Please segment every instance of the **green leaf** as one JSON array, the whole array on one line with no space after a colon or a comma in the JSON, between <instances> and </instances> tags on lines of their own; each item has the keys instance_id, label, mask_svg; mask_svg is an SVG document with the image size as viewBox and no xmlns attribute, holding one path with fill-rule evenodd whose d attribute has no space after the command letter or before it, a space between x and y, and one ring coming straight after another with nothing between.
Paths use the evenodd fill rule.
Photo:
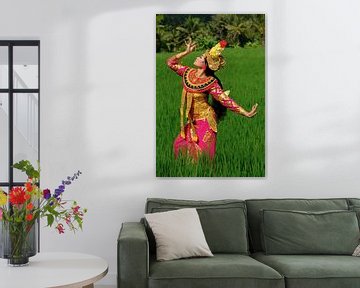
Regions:
<instances>
[{"instance_id":1,"label":"green leaf","mask_svg":"<svg viewBox=\"0 0 360 288\"><path fill-rule=\"evenodd\" d=\"M54 216L50 214L47 215L47 220L48 224L47 222L48 226L50 226L51 227L54 221Z\"/></svg>"},{"instance_id":2,"label":"green leaf","mask_svg":"<svg viewBox=\"0 0 360 288\"><path fill-rule=\"evenodd\" d=\"M27 169L24 167L28 167L27 166L32 164L27 160L22 160L18 162L14 164L13 163L13 167L22 171L24 171Z\"/></svg>"},{"instance_id":3,"label":"green leaf","mask_svg":"<svg viewBox=\"0 0 360 288\"><path fill-rule=\"evenodd\" d=\"M46 209L48 212L56 217L57 217L61 214L60 213L56 211L53 207L49 206L47 206Z\"/></svg>"},{"instance_id":4,"label":"green leaf","mask_svg":"<svg viewBox=\"0 0 360 288\"><path fill-rule=\"evenodd\" d=\"M82 230L83 219L77 215L75 215L75 219L77 222L80 229Z\"/></svg>"},{"instance_id":5,"label":"green leaf","mask_svg":"<svg viewBox=\"0 0 360 288\"><path fill-rule=\"evenodd\" d=\"M33 166L30 161L26 160L22 160L18 162L14 164L13 163L13 167L26 173L26 175L30 178L35 179L39 179L40 177L40 168L36 169Z\"/></svg>"}]
</instances>

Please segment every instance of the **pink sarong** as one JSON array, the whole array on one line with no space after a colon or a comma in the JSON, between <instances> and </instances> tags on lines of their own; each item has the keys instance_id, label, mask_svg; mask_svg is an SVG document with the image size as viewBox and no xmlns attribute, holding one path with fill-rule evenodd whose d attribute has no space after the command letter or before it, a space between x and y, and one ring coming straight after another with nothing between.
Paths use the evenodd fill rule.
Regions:
<instances>
[{"instance_id":1,"label":"pink sarong","mask_svg":"<svg viewBox=\"0 0 360 288\"><path fill-rule=\"evenodd\" d=\"M175 140L173 145L175 157L176 159L179 155L179 154L192 157L196 162L202 154L206 155L212 159L213 159L215 155L216 145L216 133L211 129L207 120L203 119L201 120L195 120L193 124L198 138L196 142L191 139L190 130L190 126L188 123L185 127L185 139L179 134Z\"/></svg>"}]
</instances>

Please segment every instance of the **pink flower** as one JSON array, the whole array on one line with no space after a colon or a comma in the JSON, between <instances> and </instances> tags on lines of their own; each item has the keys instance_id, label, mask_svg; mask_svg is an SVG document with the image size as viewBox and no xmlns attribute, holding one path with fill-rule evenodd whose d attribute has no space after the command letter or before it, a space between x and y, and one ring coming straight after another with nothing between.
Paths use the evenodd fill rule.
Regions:
<instances>
[{"instance_id":1,"label":"pink flower","mask_svg":"<svg viewBox=\"0 0 360 288\"><path fill-rule=\"evenodd\" d=\"M72 207L73 213L74 215L79 214L79 212L80 206L74 206L76 207Z\"/></svg>"},{"instance_id":2,"label":"pink flower","mask_svg":"<svg viewBox=\"0 0 360 288\"><path fill-rule=\"evenodd\" d=\"M2 220L3 216L3 212L1 208L0 209L0 220Z\"/></svg>"},{"instance_id":3,"label":"pink flower","mask_svg":"<svg viewBox=\"0 0 360 288\"><path fill-rule=\"evenodd\" d=\"M63 224L59 223L55 228L57 229L59 234L60 234L64 233L65 229L64 230Z\"/></svg>"},{"instance_id":4,"label":"pink flower","mask_svg":"<svg viewBox=\"0 0 360 288\"><path fill-rule=\"evenodd\" d=\"M71 215L69 214L67 214L65 218L65 221L68 226L71 222Z\"/></svg>"}]
</instances>

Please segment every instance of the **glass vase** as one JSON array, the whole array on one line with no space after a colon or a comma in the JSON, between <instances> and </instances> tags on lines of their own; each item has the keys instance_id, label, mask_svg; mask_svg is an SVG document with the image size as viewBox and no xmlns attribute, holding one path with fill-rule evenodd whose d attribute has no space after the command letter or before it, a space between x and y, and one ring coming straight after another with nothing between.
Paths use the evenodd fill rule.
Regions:
<instances>
[{"instance_id":1,"label":"glass vase","mask_svg":"<svg viewBox=\"0 0 360 288\"><path fill-rule=\"evenodd\" d=\"M29 257L36 255L37 249L37 236L36 238L37 223L36 223L30 227L28 222L16 222L0 221L1 228L0 257L8 260L8 266L23 266L28 265L29 261Z\"/></svg>"}]
</instances>

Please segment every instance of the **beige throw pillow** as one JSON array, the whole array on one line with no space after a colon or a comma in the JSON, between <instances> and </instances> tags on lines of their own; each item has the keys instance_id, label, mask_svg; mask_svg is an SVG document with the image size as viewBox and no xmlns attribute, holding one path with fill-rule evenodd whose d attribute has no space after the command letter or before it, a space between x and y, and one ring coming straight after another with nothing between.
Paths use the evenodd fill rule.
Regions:
<instances>
[{"instance_id":1,"label":"beige throw pillow","mask_svg":"<svg viewBox=\"0 0 360 288\"><path fill-rule=\"evenodd\" d=\"M355 249L352 255L353 256L360 257L360 243Z\"/></svg>"},{"instance_id":2,"label":"beige throw pillow","mask_svg":"<svg viewBox=\"0 0 360 288\"><path fill-rule=\"evenodd\" d=\"M145 214L145 217L155 237L156 243L157 260L161 261L192 257L207 256L213 256L206 241L202 228L198 214L195 208L186 208L177 210L159 213Z\"/></svg>"}]
</instances>

